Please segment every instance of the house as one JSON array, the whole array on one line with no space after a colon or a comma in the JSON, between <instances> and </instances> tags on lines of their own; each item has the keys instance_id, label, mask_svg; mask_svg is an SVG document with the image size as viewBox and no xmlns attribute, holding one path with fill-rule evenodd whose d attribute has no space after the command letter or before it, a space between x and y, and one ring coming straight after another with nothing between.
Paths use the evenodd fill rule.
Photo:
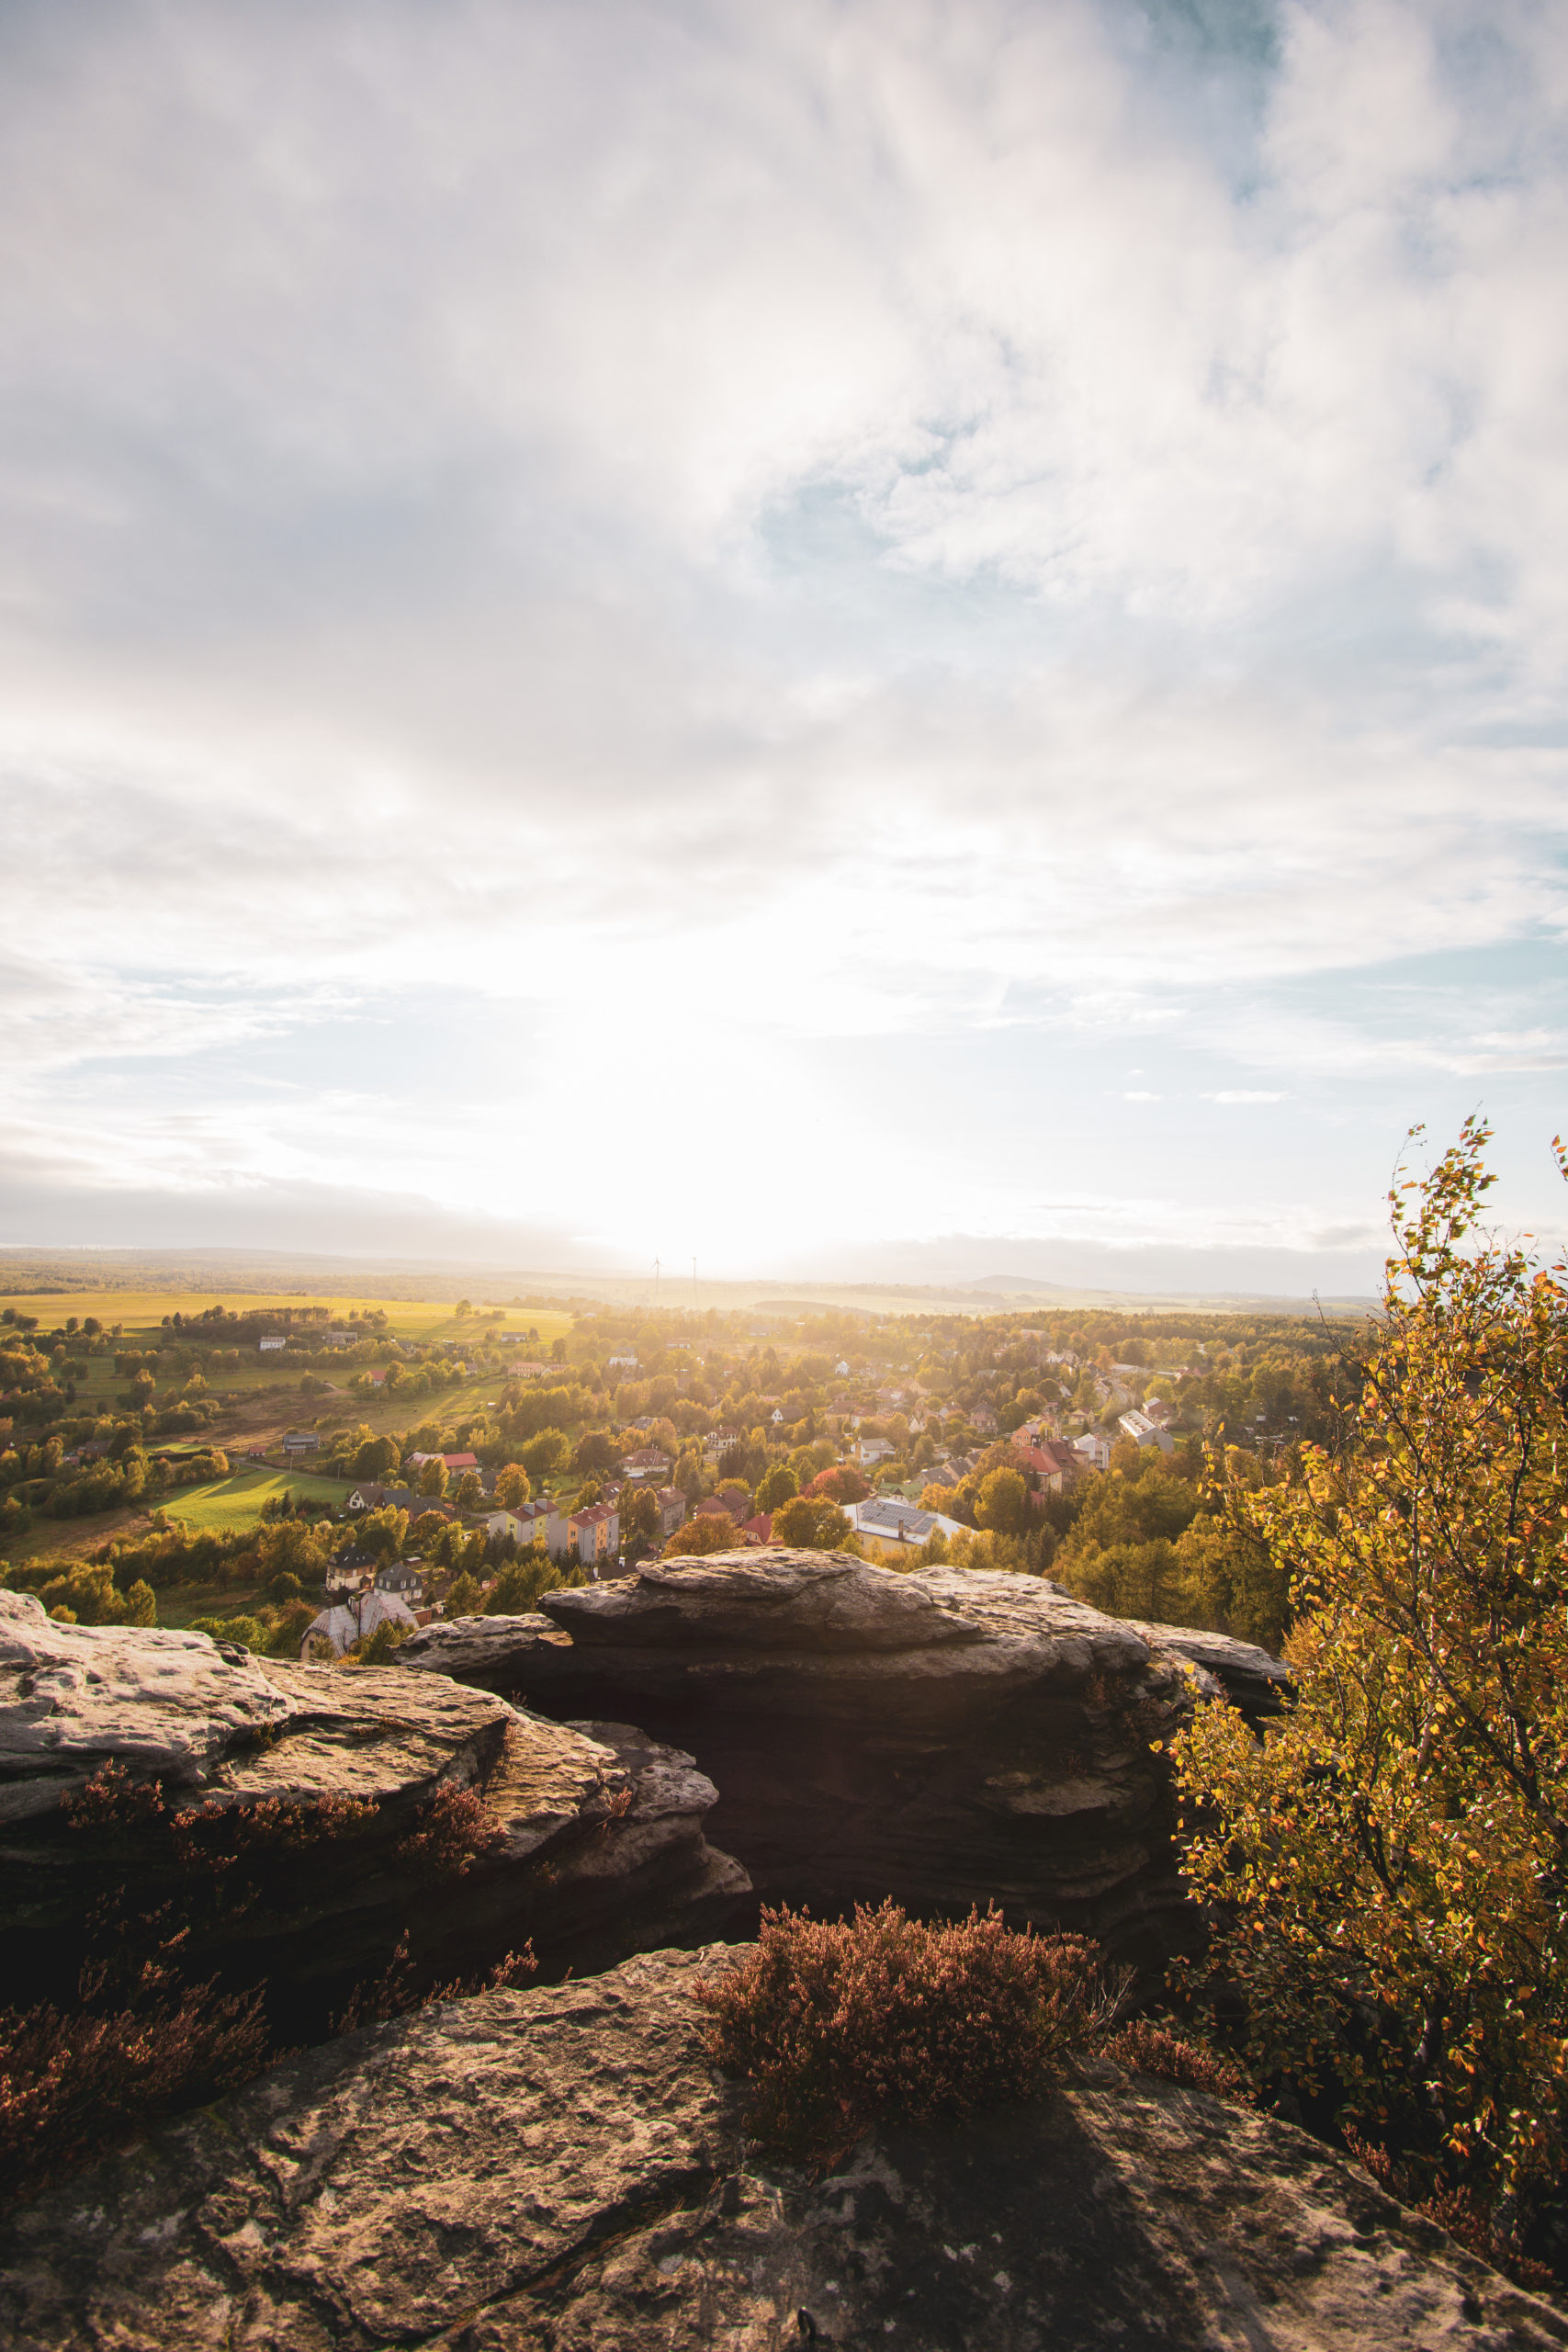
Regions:
<instances>
[{"instance_id":1,"label":"house","mask_svg":"<svg viewBox=\"0 0 1568 2352\"><path fill-rule=\"evenodd\" d=\"M399 1508L416 1515L422 1509L430 1508L429 1498L421 1498L413 1488L390 1487L373 1482L364 1482L351 1488L346 1498L345 1508L354 1514L386 1508Z\"/></svg>"},{"instance_id":2,"label":"house","mask_svg":"<svg viewBox=\"0 0 1568 2352\"><path fill-rule=\"evenodd\" d=\"M684 1523L688 1514L686 1498L679 1487L669 1487L659 1489L655 1498L659 1509L660 1535L665 1539Z\"/></svg>"},{"instance_id":3,"label":"house","mask_svg":"<svg viewBox=\"0 0 1568 2352\"><path fill-rule=\"evenodd\" d=\"M770 1512L753 1516L741 1526L739 1532L745 1544L754 1545L766 1545L773 1541L773 1517Z\"/></svg>"},{"instance_id":4,"label":"house","mask_svg":"<svg viewBox=\"0 0 1568 2352\"><path fill-rule=\"evenodd\" d=\"M258 1340L258 1352L267 1352L283 1350L287 1345L287 1337L283 1335L266 1335Z\"/></svg>"},{"instance_id":5,"label":"house","mask_svg":"<svg viewBox=\"0 0 1568 2352\"><path fill-rule=\"evenodd\" d=\"M622 1463L623 1471L628 1478L638 1479L652 1477L663 1480L672 1465L669 1456L658 1448L643 1448L626 1456Z\"/></svg>"},{"instance_id":6,"label":"house","mask_svg":"<svg viewBox=\"0 0 1568 2352\"><path fill-rule=\"evenodd\" d=\"M782 1408L775 1406L769 1417L770 1424L775 1427L783 1426L784 1420L784 1417Z\"/></svg>"},{"instance_id":7,"label":"house","mask_svg":"<svg viewBox=\"0 0 1568 2352\"><path fill-rule=\"evenodd\" d=\"M330 1562L324 1577L324 1588L329 1592L358 1589L371 1575L377 1565L375 1556L351 1544L342 1548Z\"/></svg>"},{"instance_id":8,"label":"house","mask_svg":"<svg viewBox=\"0 0 1568 2352\"><path fill-rule=\"evenodd\" d=\"M713 1516L728 1518L733 1522L733 1514L725 1503L716 1496L710 1496L698 1502L693 1516Z\"/></svg>"},{"instance_id":9,"label":"house","mask_svg":"<svg viewBox=\"0 0 1568 2352\"><path fill-rule=\"evenodd\" d=\"M533 1380L546 1377L551 1369L547 1363L533 1360L518 1360L505 1366L506 1377L518 1380Z\"/></svg>"},{"instance_id":10,"label":"house","mask_svg":"<svg viewBox=\"0 0 1568 2352\"><path fill-rule=\"evenodd\" d=\"M876 1556L897 1556L926 1543L938 1531L950 1538L965 1532L959 1521L896 1498L878 1497L845 1507L852 1527Z\"/></svg>"},{"instance_id":11,"label":"house","mask_svg":"<svg viewBox=\"0 0 1568 2352\"><path fill-rule=\"evenodd\" d=\"M741 1432L734 1428L723 1427L714 1430L704 1441L704 1460L716 1462L729 1449L741 1442Z\"/></svg>"},{"instance_id":12,"label":"house","mask_svg":"<svg viewBox=\"0 0 1568 2352\"><path fill-rule=\"evenodd\" d=\"M1111 1451L1110 1442L1096 1432L1086 1432L1071 1441L1072 1450L1096 1470L1104 1471L1109 1468Z\"/></svg>"},{"instance_id":13,"label":"house","mask_svg":"<svg viewBox=\"0 0 1568 2352\"><path fill-rule=\"evenodd\" d=\"M568 1517L553 1503L543 1498L486 1514L483 1523L490 1533L502 1538L511 1535L522 1548L542 1542L552 1558L565 1558L570 1554L571 1540Z\"/></svg>"},{"instance_id":14,"label":"house","mask_svg":"<svg viewBox=\"0 0 1568 2352\"><path fill-rule=\"evenodd\" d=\"M301 1661L321 1656L323 1644L332 1657L343 1657L353 1645L388 1623L414 1631L418 1623L407 1603L396 1595L369 1589L336 1603L321 1612L305 1631L300 1646Z\"/></svg>"},{"instance_id":15,"label":"house","mask_svg":"<svg viewBox=\"0 0 1568 2352\"><path fill-rule=\"evenodd\" d=\"M854 1450L861 1466L866 1468L894 1457L896 1449L890 1442L878 1438L858 1440Z\"/></svg>"},{"instance_id":16,"label":"house","mask_svg":"<svg viewBox=\"0 0 1568 2352\"><path fill-rule=\"evenodd\" d=\"M1036 1443L1019 1446L1015 1437L1014 1449L1022 1466L1036 1475L1043 1490L1059 1493L1075 1476L1081 1475L1084 1464L1071 1448L1058 1441L1046 1439Z\"/></svg>"},{"instance_id":17,"label":"house","mask_svg":"<svg viewBox=\"0 0 1568 2352\"><path fill-rule=\"evenodd\" d=\"M465 1471L478 1468L478 1458L472 1452L438 1454L415 1451L408 1456L408 1467L420 1470L431 1462L438 1460L444 1463L449 1474L460 1475Z\"/></svg>"},{"instance_id":18,"label":"house","mask_svg":"<svg viewBox=\"0 0 1568 2352\"><path fill-rule=\"evenodd\" d=\"M394 1561L377 1572L373 1580L376 1591L393 1594L411 1607L423 1599L423 1589L422 1579L412 1564L404 1561Z\"/></svg>"},{"instance_id":19,"label":"house","mask_svg":"<svg viewBox=\"0 0 1568 2352\"><path fill-rule=\"evenodd\" d=\"M619 1545L619 1519L617 1510L610 1504L599 1503L571 1513L568 1524L579 1561L594 1575L617 1554Z\"/></svg>"},{"instance_id":20,"label":"house","mask_svg":"<svg viewBox=\"0 0 1568 2352\"><path fill-rule=\"evenodd\" d=\"M319 1440L315 1435L302 1432L289 1432L283 1435L282 1449L286 1457L304 1457L319 1451Z\"/></svg>"},{"instance_id":21,"label":"house","mask_svg":"<svg viewBox=\"0 0 1568 2352\"><path fill-rule=\"evenodd\" d=\"M995 1432L998 1426L997 1415L989 1405L983 1402L972 1408L968 1417L970 1425L977 1430L985 1432Z\"/></svg>"},{"instance_id":22,"label":"house","mask_svg":"<svg viewBox=\"0 0 1568 2352\"><path fill-rule=\"evenodd\" d=\"M1119 1429L1141 1448L1156 1445L1164 1453L1173 1453L1174 1442L1166 1431L1141 1410L1134 1408L1121 1415L1118 1420Z\"/></svg>"},{"instance_id":23,"label":"house","mask_svg":"<svg viewBox=\"0 0 1568 2352\"><path fill-rule=\"evenodd\" d=\"M638 1368L638 1359L634 1352L622 1351L611 1354L606 1361L608 1369L635 1373Z\"/></svg>"}]
</instances>

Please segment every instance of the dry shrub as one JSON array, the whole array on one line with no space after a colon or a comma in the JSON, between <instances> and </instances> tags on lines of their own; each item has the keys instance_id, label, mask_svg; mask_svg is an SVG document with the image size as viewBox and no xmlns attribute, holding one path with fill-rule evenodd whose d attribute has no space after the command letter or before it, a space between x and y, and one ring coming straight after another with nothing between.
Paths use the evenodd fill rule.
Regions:
<instances>
[{"instance_id":1,"label":"dry shrub","mask_svg":"<svg viewBox=\"0 0 1568 2352\"><path fill-rule=\"evenodd\" d=\"M421 1804L415 1825L400 1839L395 1850L399 1865L422 1882L434 1882L464 1874L478 1857L498 1844L502 1835L496 1819L477 1790L446 1782Z\"/></svg>"},{"instance_id":2,"label":"dry shrub","mask_svg":"<svg viewBox=\"0 0 1568 2352\"><path fill-rule=\"evenodd\" d=\"M818 1922L784 1908L762 1912L757 1951L696 1993L716 2020L708 2046L719 2063L754 2085L749 2125L761 2144L789 2159L826 2168L880 2120L923 2125L1040 2095L1070 2049L1104 2031L1114 2011L1117 1989L1107 1986L1098 1947L1079 1938L1010 1931L994 1907L958 1923L927 1926L886 1900L875 1910L858 1905L851 1922Z\"/></svg>"},{"instance_id":3,"label":"dry shrub","mask_svg":"<svg viewBox=\"0 0 1568 2352\"><path fill-rule=\"evenodd\" d=\"M1350 2125L1341 2129L1348 2150L1358 2164L1385 2191L1441 2229L1479 2259L1498 2269L1529 2290L1555 2290L1561 2283L1552 2267L1528 2256L1515 2242L1498 2236L1489 2220L1487 2207L1472 2185L1455 2188L1441 2184L1423 2197L1410 2172L1383 2145L1367 2141Z\"/></svg>"},{"instance_id":4,"label":"dry shrub","mask_svg":"<svg viewBox=\"0 0 1568 2352\"><path fill-rule=\"evenodd\" d=\"M203 2102L251 2077L265 2061L267 2041L260 1992L218 1997L211 1984L181 1984L166 1971L143 1969L141 2005L98 2012L80 2008L65 2014L49 2005L0 2012L0 2199L36 2193L81 2162L129 2138L163 2114Z\"/></svg>"},{"instance_id":5,"label":"dry shrub","mask_svg":"<svg viewBox=\"0 0 1568 2352\"><path fill-rule=\"evenodd\" d=\"M1254 2093L1243 2068L1209 2046L1183 2035L1168 2022L1153 2018L1134 2018L1118 2028L1103 2043L1104 2054L1131 2069L1220 2097L1251 2103Z\"/></svg>"},{"instance_id":6,"label":"dry shrub","mask_svg":"<svg viewBox=\"0 0 1568 2352\"><path fill-rule=\"evenodd\" d=\"M514 1986L532 1977L538 1972L531 1939L518 1951L511 1951L490 1968L419 1988L418 1971L410 1955L407 1931L400 1939L387 1970L357 1986L346 2009L333 2020L333 2032L343 2034L442 2002Z\"/></svg>"},{"instance_id":7,"label":"dry shrub","mask_svg":"<svg viewBox=\"0 0 1568 2352\"><path fill-rule=\"evenodd\" d=\"M274 1797L253 1803L179 1805L156 1781L141 1781L111 1760L62 1808L69 1831L103 1844L106 1883L81 1916L74 2005L36 2004L0 2011L0 2199L30 2193L160 2119L234 2088L276 2057L266 2020L266 1985L220 1994L215 1981L192 1979L193 1954L247 1917L265 1919L300 1899L302 1869L333 1867L337 1843L374 1826L376 1804L345 1796L302 1803ZM424 1801L395 1851L400 1864L424 1885L457 1876L497 1838L497 1826L477 1792L446 1785ZM395 2016L428 2002L515 1983L536 1973L531 1946L479 1974L430 1987L411 1962L406 1932L385 1969L357 1988L336 2030Z\"/></svg>"}]
</instances>

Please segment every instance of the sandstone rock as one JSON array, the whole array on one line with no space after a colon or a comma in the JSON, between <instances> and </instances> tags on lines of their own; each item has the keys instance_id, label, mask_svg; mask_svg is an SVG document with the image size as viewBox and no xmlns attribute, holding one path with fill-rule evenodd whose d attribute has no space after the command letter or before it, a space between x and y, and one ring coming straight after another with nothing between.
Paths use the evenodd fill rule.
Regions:
<instances>
[{"instance_id":1,"label":"sandstone rock","mask_svg":"<svg viewBox=\"0 0 1568 2352\"><path fill-rule=\"evenodd\" d=\"M1166 1766L1154 1751L1199 1695L1226 1695L1254 1716L1279 1704L1286 1670L1261 1652L1222 1637L1108 1619L1043 1578L940 1568L904 1574L848 1556L782 1550L662 1563L616 1583L549 1594L534 1615L432 1624L398 1652L399 1672L434 1669L569 1719L591 1713L632 1721L693 1754L720 1792L709 1827L745 1863L761 1895L831 1909L890 1894L920 1913L999 1902L1010 1917L1094 1933L1118 1956L1154 1968L1197 1932L1175 1869Z\"/></svg>"},{"instance_id":2,"label":"sandstone rock","mask_svg":"<svg viewBox=\"0 0 1568 2352\"><path fill-rule=\"evenodd\" d=\"M0 1590L0 1821L51 1809L69 1788L80 1786L108 1758L115 1757L139 1770L193 1786L237 1738L281 1725L291 1713L291 1701L243 1651L216 1645L202 1634L138 1627L81 1625L53 1621L32 1595Z\"/></svg>"},{"instance_id":3,"label":"sandstone rock","mask_svg":"<svg viewBox=\"0 0 1568 2352\"><path fill-rule=\"evenodd\" d=\"M140 1917L166 1900L188 1932L182 1957L186 1973L235 1984L266 1981L275 2026L292 2034L319 2032L367 1976L384 1971L406 1934L410 1987L468 1974L531 1942L545 1969L601 1966L645 1945L713 1933L748 1886L743 1870L706 1843L703 1824L716 1793L686 1756L612 1724L596 1738L446 1679L222 1656L204 1636L55 1625L35 1607L4 1616L6 1696L0 1702L1 1916L12 1997L60 1997L85 1956L85 1924L106 1899ZM63 1803L106 1761L123 1764L133 1780L177 1782L184 1826L172 1836L168 1810L85 1825ZM475 1792L477 1855L458 1875L424 1831L430 1801L443 1791ZM244 1902L234 1902L227 1856L238 1844L254 1868ZM331 1817L332 1837L290 1846L279 1826ZM201 1859L217 1835L219 1868L204 1876Z\"/></svg>"},{"instance_id":4,"label":"sandstone rock","mask_svg":"<svg viewBox=\"0 0 1568 2352\"><path fill-rule=\"evenodd\" d=\"M0 2245L0 2334L21 2352L770 2352L787 2345L887 2346L895 2352L1216 2351L1229 2346L1348 2352L1371 2345L1534 2352L1568 2344L1568 2322L1553 2302L1516 2290L1298 2130L1201 2095L1089 2064L1049 2100L947 2130L878 2132L820 2183L758 2162L744 2143L742 2094L709 2066L690 1985L725 1955L664 1951L586 1981L453 2003L298 2057L13 2216Z\"/></svg>"}]
</instances>

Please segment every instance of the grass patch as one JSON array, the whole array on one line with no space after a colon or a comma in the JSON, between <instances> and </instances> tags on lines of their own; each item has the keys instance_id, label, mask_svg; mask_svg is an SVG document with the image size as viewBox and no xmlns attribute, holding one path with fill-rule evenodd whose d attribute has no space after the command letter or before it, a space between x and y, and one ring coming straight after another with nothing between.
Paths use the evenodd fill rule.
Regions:
<instances>
[{"instance_id":1,"label":"grass patch","mask_svg":"<svg viewBox=\"0 0 1568 2352\"><path fill-rule=\"evenodd\" d=\"M269 1499L285 1496L343 1506L352 1489L350 1484L305 1473L257 1468L237 1471L226 1478L175 1491L160 1505L169 1518L197 1531L212 1532L247 1528L259 1523L263 1507Z\"/></svg>"}]
</instances>

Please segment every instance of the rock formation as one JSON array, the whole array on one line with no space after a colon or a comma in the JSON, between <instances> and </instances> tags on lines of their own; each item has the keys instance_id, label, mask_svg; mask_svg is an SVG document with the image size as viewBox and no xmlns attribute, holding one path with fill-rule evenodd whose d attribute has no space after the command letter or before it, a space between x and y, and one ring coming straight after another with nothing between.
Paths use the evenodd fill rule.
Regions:
<instances>
[{"instance_id":1,"label":"rock formation","mask_svg":"<svg viewBox=\"0 0 1568 2352\"><path fill-rule=\"evenodd\" d=\"M299 2056L15 2215L0 2242L0 2337L18 2352L776 2352L782 2346L888 2346L891 2352L1216 2351L1224 2346L1350 2352L1373 2345L1530 2352L1568 2345L1568 2323L1555 2304L1516 2290L1298 2130L1200 2094L1089 2063L1049 2100L947 2130L878 2132L819 2183L748 2157L739 2090L713 2073L690 1987L724 1953L657 1952L586 1981L457 2001Z\"/></svg>"},{"instance_id":2,"label":"rock formation","mask_svg":"<svg viewBox=\"0 0 1568 2352\"><path fill-rule=\"evenodd\" d=\"M1260 1651L1225 1637L1110 1620L1042 1578L941 1568L904 1574L837 1554L750 1550L649 1566L626 1580L547 1595L536 1614L428 1626L397 1654L400 1673L432 1669L568 1720L589 1714L626 1720L690 1752L719 1790L711 1832L748 1870L761 1895L830 1909L890 1894L918 1913L998 1902L1011 1918L1090 1932L1116 1956L1156 1966L1193 1933L1174 1863L1166 1768L1155 1750L1199 1695L1227 1695L1252 1716L1278 1706L1286 1669Z\"/></svg>"},{"instance_id":3,"label":"rock formation","mask_svg":"<svg viewBox=\"0 0 1568 2352\"><path fill-rule=\"evenodd\" d=\"M716 1793L687 1756L615 1724L575 1731L436 1676L308 1667L254 1657L194 1634L54 1623L30 1596L0 1592L0 1916L11 1997L54 1996L74 1984L88 1916L106 1899L148 1913L167 1898L190 1933L182 1958L186 1973L234 1984L267 1981L275 2024L292 2032L316 2032L365 1977L385 1969L406 1931L411 1984L463 1976L531 1940L545 1969L599 1966L649 1944L710 1934L748 1884L742 1870L706 1843L703 1823ZM108 1763L130 1776L110 1817L96 1824L74 1801ZM219 1873L267 1848L246 1905L229 1899L229 1880L205 1903L204 1855ZM465 1870L432 1799L464 1790L476 1793L461 1828L471 1854ZM135 1798L154 1781L176 1791L175 1806L140 1811ZM324 1822L330 1836L290 1839L291 1827Z\"/></svg>"}]
</instances>

